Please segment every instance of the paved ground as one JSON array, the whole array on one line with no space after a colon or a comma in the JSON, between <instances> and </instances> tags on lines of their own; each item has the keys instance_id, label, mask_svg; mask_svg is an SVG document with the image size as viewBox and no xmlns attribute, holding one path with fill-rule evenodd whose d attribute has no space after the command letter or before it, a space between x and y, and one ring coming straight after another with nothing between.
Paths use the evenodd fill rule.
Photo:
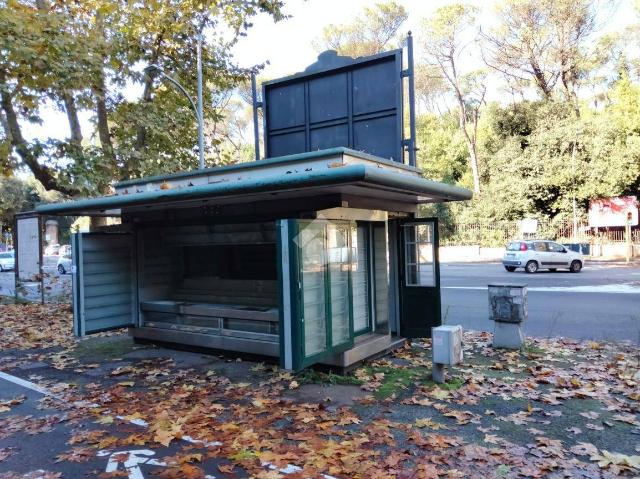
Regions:
<instances>
[{"instance_id":1,"label":"paved ground","mask_svg":"<svg viewBox=\"0 0 640 479\"><path fill-rule=\"evenodd\" d=\"M488 300L487 285L493 282L526 283L528 287L529 319L525 326L525 333L540 337L553 337L562 336L577 339L612 340L629 340L640 343L640 265L628 266L612 263L599 263L586 266L580 274L559 271L554 273L545 271L530 275L521 270L508 274L499 263L467 264L441 264L442 308L444 321L449 324L460 324L467 329L493 331L493 324L488 318Z\"/></svg>"},{"instance_id":2,"label":"paved ground","mask_svg":"<svg viewBox=\"0 0 640 479\"><path fill-rule=\"evenodd\" d=\"M43 269L45 274L44 280L45 282L45 300L49 302L61 302L70 301L71 289L71 284L72 278L71 274L60 275L56 270L55 257L46 257L45 265ZM6 272L0 272L0 296L15 297L15 271L8 271ZM36 301L40 298L40 294L35 283L24 287L22 294L27 297L32 298Z\"/></svg>"}]
</instances>

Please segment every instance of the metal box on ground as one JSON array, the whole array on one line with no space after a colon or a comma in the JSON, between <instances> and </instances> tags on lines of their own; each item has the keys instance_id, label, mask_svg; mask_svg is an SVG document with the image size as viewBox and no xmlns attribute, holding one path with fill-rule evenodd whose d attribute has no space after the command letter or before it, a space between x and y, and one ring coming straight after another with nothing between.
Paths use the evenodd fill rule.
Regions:
<instances>
[{"instance_id":1,"label":"metal box on ground","mask_svg":"<svg viewBox=\"0 0 640 479\"><path fill-rule=\"evenodd\" d=\"M499 322L520 323L527 319L527 284L488 284L489 304L489 311L490 319Z\"/></svg>"},{"instance_id":2,"label":"metal box on ground","mask_svg":"<svg viewBox=\"0 0 640 479\"><path fill-rule=\"evenodd\" d=\"M489 316L495 323L493 346L498 348L517 349L521 348L524 344L525 338L522 328L522 323L526 320L528 315L527 308L527 284L491 284L488 286L489 304Z\"/></svg>"},{"instance_id":3,"label":"metal box on ground","mask_svg":"<svg viewBox=\"0 0 640 479\"><path fill-rule=\"evenodd\" d=\"M463 360L462 341L462 327L459 325L446 325L432 328L432 339L433 361L435 363L450 365L454 365L459 363Z\"/></svg>"},{"instance_id":4,"label":"metal box on ground","mask_svg":"<svg viewBox=\"0 0 640 479\"><path fill-rule=\"evenodd\" d=\"M438 383L444 383L446 378L444 365L454 365L459 363L463 360L462 341L462 327L459 325L446 325L432 328L432 376L434 381Z\"/></svg>"}]
</instances>

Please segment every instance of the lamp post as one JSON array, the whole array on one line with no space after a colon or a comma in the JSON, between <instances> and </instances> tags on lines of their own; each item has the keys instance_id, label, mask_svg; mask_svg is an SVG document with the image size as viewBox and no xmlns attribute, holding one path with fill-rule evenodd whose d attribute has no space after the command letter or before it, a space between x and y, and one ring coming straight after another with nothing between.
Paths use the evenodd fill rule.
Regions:
<instances>
[{"instance_id":1,"label":"lamp post","mask_svg":"<svg viewBox=\"0 0 640 479\"><path fill-rule=\"evenodd\" d=\"M199 169L204 169L205 164L204 159L204 136L203 111L202 58L202 47L203 37L202 32L199 32L197 38L197 81L198 85L197 98L197 104L191 97L186 90L177 80L166 74L160 66L154 64L147 66L144 70L145 74L151 78L158 76L168 81L176 87L189 101L197 121L198 127L199 166Z\"/></svg>"}]
</instances>

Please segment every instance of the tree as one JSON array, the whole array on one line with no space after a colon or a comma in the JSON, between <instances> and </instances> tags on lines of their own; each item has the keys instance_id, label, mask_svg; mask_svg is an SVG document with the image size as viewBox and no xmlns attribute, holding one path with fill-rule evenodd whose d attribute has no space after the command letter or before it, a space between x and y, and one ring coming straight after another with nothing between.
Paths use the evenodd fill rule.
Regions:
<instances>
[{"instance_id":1,"label":"tree","mask_svg":"<svg viewBox=\"0 0 640 479\"><path fill-rule=\"evenodd\" d=\"M165 85L155 85L140 73L140 65L159 64L178 79L190 92L195 92L195 30L204 29L203 69L206 80L205 103L211 103L212 91L228 90L249 74L233 64L229 51L250 26L249 19L262 11L278 20L285 17L281 12L282 2L275 0L255 2L247 0L230 1L173 0L158 2L136 2L101 0L89 0L81 2L50 2L46 0L10 1L0 8L0 124L4 136L0 140L1 166L26 166L45 187L69 194L104 192L114 179L180 170L194 166L195 123L187 101L179 93ZM42 123L42 108L46 104L66 113L70 135L63 141L55 139L28 141L23 132L24 123ZM92 124L94 131L82 133L77 114L83 110L93 112ZM222 121L219 110L205 109L205 121L209 125ZM142 99L133 99L124 93L129 85L138 85L142 91Z\"/></svg>"},{"instance_id":2,"label":"tree","mask_svg":"<svg viewBox=\"0 0 640 479\"><path fill-rule=\"evenodd\" d=\"M437 9L433 16L423 22L423 29L424 47L427 57L427 62L438 67L449 86L457 104L458 110L458 124L467 144L470 164L473 178L473 189L476 194L480 194L480 176L478 162L478 125L480 112L486 92L485 82L486 78L485 73L481 71L463 73L460 68L459 58L466 46L464 36L466 31L474 26L477 9L464 4L454 4Z\"/></svg>"},{"instance_id":3,"label":"tree","mask_svg":"<svg viewBox=\"0 0 640 479\"><path fill-rule=\"evenodd\" d=\"M398 32L403 23L408 19L408 13L404 7L393 0L385 3L376 3L374 7L365 7L363 14L350 23L339 25L332 24L324 27L321 37L314 42L315 49L319 52L329 49L337 51L341 55L355 57L372 55L396 47L400 44L398 37Z\"/></svg>"},{"instance_id":4,"label":"tree","mask_svg":"<svg viewBox=\"0 0 640 479\"><path fill-rule=\"evenodd\" d=\"M597 6L603 3L596 0L507 0L497 5L498 26L484 33L485 60L488 66L504 74L507 78L522 81L531 81L544 99L551 99L556 87L560 87L566 99L577 105L577 90L588 69L589 61L586 46L597 26L596 20Z\"/></svg>"}]
</instances>

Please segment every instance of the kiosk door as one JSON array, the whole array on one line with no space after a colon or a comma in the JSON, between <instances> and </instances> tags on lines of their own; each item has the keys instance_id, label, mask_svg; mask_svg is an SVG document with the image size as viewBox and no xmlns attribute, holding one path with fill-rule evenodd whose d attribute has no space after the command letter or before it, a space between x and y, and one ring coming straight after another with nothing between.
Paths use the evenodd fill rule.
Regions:
<instances>
[{"instance_id":1,"label":"kiosk door","mask_svg":"<svg viewBox=\"0 0 640 479\"><path fill-rule=\"evenodd\" d=\"M74 315L74 335L79 336L134 325L137 316L136 283L133 236L128 233L114 233L91 232L72 234L72 268Z\"/></svg>"},{"instance_id":2,"label":"kiosk door","mask_svg":"<svg viewBox=\"0 0 640 479\"><path fill-rule=\"evenodd\" d=\"M403 220L400 224L400 245L399 249L400 277L399 289L400 293L400 335L407 338L431 337L431 328L441 325L440 276L438 254L438 225L437 218L418 218Z\"/></svg>"}]
</instances>

